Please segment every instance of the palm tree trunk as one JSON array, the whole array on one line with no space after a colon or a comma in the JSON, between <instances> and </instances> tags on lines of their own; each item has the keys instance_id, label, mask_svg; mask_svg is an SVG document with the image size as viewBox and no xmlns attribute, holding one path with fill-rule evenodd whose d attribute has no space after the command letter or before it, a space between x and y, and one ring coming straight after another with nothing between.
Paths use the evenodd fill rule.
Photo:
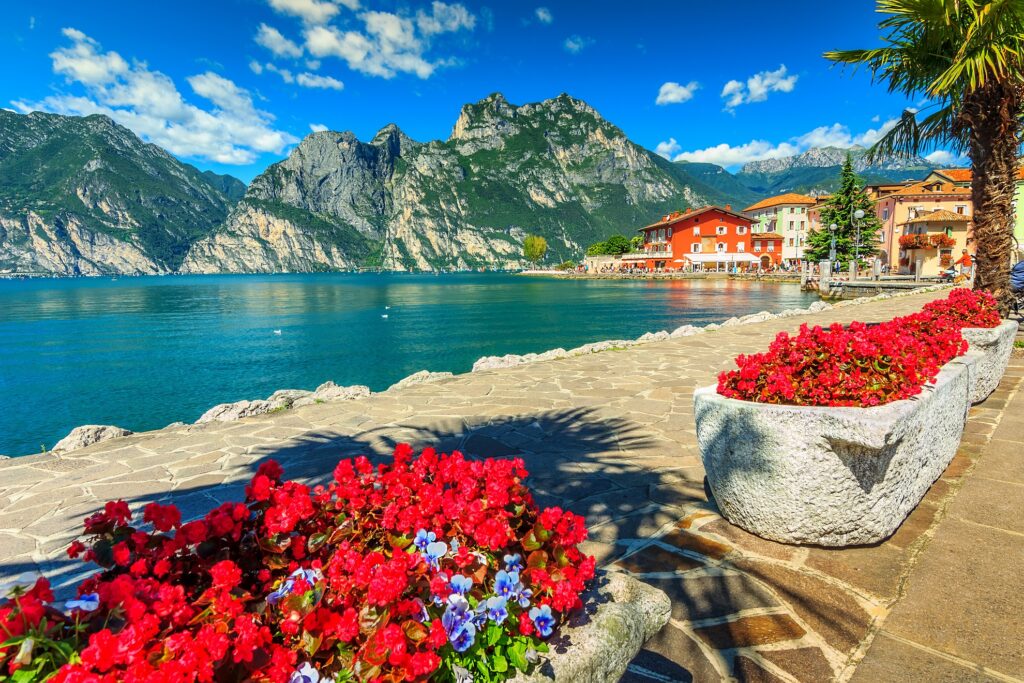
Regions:
<instances>
[{"instance_id":1,"label":"palm tree trunk","mask_svg":"<svg viewBox=\"0 0 1024 683\"><path fill-rule=\"evenodd\" d=\"M1017 84L1006 82L990 82L966 97L961 113L961 120L970 131L970 154L973 170L971 183L976 261L975 288L988 291L998 300L1004 316L1008 314L1012 304L1009 277L1013 247L1014 209L1013 205L1020 139L1020 118L1022 107L1022 94Z\"/></svg>"}]
</instances>

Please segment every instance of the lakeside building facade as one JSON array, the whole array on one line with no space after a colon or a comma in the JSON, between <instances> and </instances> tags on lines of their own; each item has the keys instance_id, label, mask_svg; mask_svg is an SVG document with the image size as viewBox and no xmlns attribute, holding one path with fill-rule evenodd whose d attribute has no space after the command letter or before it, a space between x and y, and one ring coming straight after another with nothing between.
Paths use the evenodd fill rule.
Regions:
<instances>
[{"instance_id":1,"label":"lakeside building facade","mask_svg":"<svg viewBox=\"0 0 1024 683\"><path fill-rule=\"evenodd\" d=\"M906 268L909 273L916 273L920 264L920 275L927 277L937 276L944 270L953 266L965 249L970 251L972 222L969 216L942 209L924 213L908 220L903 227L903 233L899 239L900 251L906 254Z\"/></svg>"},{"instance_id":2,"label":"lakeside building facade","mask_svg":"<svg viewBox=\"0 0 1024 683\"><path fill-rule=\"evenodd\" d=\"M1017 241L1017 251L1024 253L1024 166L1017 170L1014 198L1014 235ZM950 183L969 190L973 176L972 169L964 168L962 169L935 169L930 175L926 177L925 181L932 181L936 180Z\"/></svg>"},{"instance_id":3,"label":"lakeside building facade","mask_svg":"<svg viewBox=\"0 0 1024 683\"><path fill-rule=\"evenodd\" d=\"M774 232L763 232L756 235L752 232L753 222L750 217L727 206L708 206L667 214L657 222L639 229L643 237L642 251L622 256L622 265L637 267L650 271L698 270L733 270L770 269L782 263L782 237Z\"/></svg>"},{"instance_id":4,"label":"lakeside building facade","mask_svg":"<svg viewBox=\"0 0 1024 683\"><path fill-rule=\"evenodd\" d=\"M915 261L910 251L901 247L900 239L908 234L915 218L941 210L962 216L969 221L972 214L972 206L969 189L938 179L927 179L920 182L897 186L879 186L872 188L876 212L882 228L879 234L879 257L892 273L910 274L912 265ZM973 252L973 235L967 232L964 247Z\"/></svg>"},{"instance_id":5,"label":"lakeside building facade","mask_svg":"<svg viewBox=\"0 0 1024 683\"><path fill-rule=\"evenodd\" d=\"M815 198L797 193L787 193L765 199L746 208L743 212L750 215L755 224L754 229L755 234L774 233L782 237L782 262L791 267L798 267L804 256L804 249L810 229L809 210L818 203Z\"/></svg>"}]
</instances>

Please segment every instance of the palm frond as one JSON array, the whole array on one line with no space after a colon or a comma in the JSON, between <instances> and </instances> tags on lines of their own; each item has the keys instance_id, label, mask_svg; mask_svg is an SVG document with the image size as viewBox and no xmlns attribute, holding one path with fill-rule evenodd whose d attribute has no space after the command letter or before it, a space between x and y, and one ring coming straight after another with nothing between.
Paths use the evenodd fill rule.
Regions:
<instances>
[{"instance_id":1,"label":"palm frond","mask_svg":"<svg viewBox=\"0 0 1024 683\"><path fill-rule=\"evenodd\" d=\"M922 119L918 119L918 112L911 110L904 111L898 123L869 148L866 154L868 163L877 163L893 157L902 158L912 157L940 145L950 147L957 154L963 154L968 148L968 140L958 126L956 108L949 103Z\"/></svg>"}]
</instances>

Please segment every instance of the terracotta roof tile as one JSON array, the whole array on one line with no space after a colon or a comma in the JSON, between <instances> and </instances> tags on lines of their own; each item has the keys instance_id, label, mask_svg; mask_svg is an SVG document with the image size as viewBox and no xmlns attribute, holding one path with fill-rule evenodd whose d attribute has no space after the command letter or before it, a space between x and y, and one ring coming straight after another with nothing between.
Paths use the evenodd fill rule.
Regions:
<instances>
[{"instance_id":1,"label":"terracotta roof tile","mask_svg":"<svg viewBox=\"0 0 1024 683\"><path fill-rule=\"evenodd\" d=\"M970 222L972 217L941 209L922 214L907 221L906 224L933 222Z\"/></svg>"},{"instance_id":2,"label":"terracotta roof tile","mask_svg":"<svg viewBox=\"0 0 1024 683\"><path fill-rule=\"evenodd\" d=\"M815 198L805 195L797 193L787 193L777 196L768 198L754 204L743 210L746 212L782 205L793 204L805 204L812 205L816 203Z\"/></svg>"},{"instance_id":3,"label":"terracotta roof tile","mask_svg":"<svg viewBox=\"0 0 1024 683\"><path fill-rule=\"evenodd\" d=\"M970 192L969 188L959 187L951 183L933 182L925 182L921 182L915 183L893 193L888 196L922 196L942 194L943 195L958 195L969 196ZM928 189L933 187L936 189Z\"/></svg>"}]
</instances>

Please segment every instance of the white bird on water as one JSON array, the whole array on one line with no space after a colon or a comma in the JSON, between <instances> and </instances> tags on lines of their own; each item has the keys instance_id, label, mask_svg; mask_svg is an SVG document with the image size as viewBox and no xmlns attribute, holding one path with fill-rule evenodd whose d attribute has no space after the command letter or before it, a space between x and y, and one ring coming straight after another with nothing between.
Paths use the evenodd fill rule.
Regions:
<instances>
[{"instance_id":1,"label":"white bird on water","mask_svg":"<svg viewBox=\"0 0 1024 683\"><path fill-rule=\"evenodd\" d=\"M380 316L384 319L387 319L389 317L388 314L383 314Z\"/></svg>"},{"instance_id":2,"label":"white bird on water","mask_svg":"<svg viewBox=\"0 0 1024 683\"><path fill-rule=\"evenodd\" d=\"M282 334L282 330L280 329L276 329L272 331L274 335L280 335Z\"/></svg>"},{"instance_id":3,"label":"white bird on water","mask_svg":"<svg viewBox=\"0 0 1024 683\"><path fill-rule=\"evenodd\" d=\"M386 310L390 310L391 306L390 305L386 305L385 308Z\"/></svg>"}]
</instances>

